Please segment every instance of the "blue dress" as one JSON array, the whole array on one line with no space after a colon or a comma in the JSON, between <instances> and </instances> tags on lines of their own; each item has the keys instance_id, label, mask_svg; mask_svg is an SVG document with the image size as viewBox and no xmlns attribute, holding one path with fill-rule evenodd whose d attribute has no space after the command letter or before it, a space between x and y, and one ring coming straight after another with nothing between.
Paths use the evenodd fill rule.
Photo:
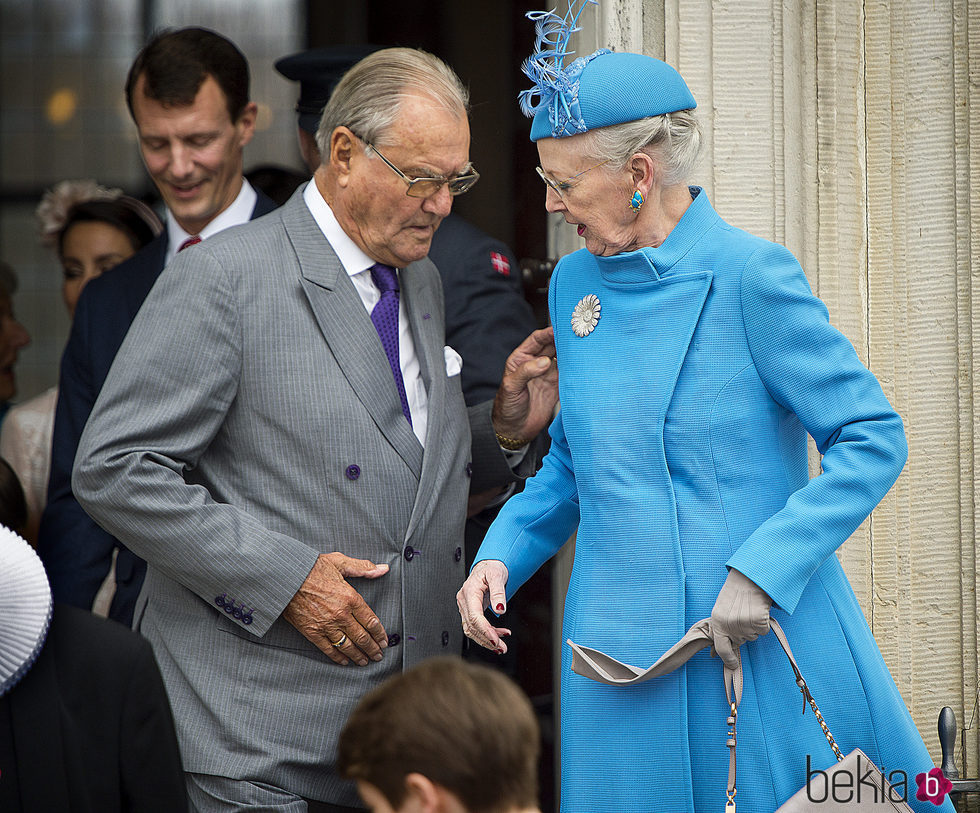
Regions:
<instances>
[{"instance_id":1,"label":"blue dress","mask_svg":"<svg viewBox=\"0 0 980 813\"><path fill-rule=\"evenodd\" d=\"M768 592L814 696L843 753L863 749L917 811L953 810L916 800L916 775L934 767L882 658L835 552L887 492L905 464L907 449L902 422L846 338L829 324L826 308L812 293L798 263L787 250L722 222L702 190L692 188L693 201L663 245L606 258L579 251L562 259L552 276L549 303L558 354L561 409L551 428L552 446L540 472L504 506L476 557L506 563L510 596L577 531L574 565L565 606L563 637L640 667L649 666L695 622L709 615L730 566L737 568ZM728 764L727 713L720 661L705 650L676 672L632 687L610 687L570 673L571 651L565 646L561 680L562 811L718 811L724 807ZM803 700L775 636L768 635L742 647L746 683L738 720L738 809L770 813L806 783L808 766L815 799L822 793L818 771L835 759L811 711L800 717ZM588 336L575 335L570 320L577 303L591 294L599 299L601 316ZM808 478L807 433L823 456L821 476Z\"/></svg>"}]
</instances>

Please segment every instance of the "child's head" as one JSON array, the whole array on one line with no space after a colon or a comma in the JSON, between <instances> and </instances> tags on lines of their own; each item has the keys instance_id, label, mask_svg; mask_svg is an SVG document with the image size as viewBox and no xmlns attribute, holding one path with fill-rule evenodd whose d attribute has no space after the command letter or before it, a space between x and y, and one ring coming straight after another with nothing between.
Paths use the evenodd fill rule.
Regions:
<instances>
[{"instance_id":1,"label":"child's head","mask_svg":"<svg viewBox=\"0 0 980 813\"><path fill-rule=\"evenodd\" d=\"M338 766L342 776L356 780L366 803L375 811L401 809L413 795L421 802L415 809L443 809L425 802L447 792L469 813L500 813L517 810L537 810L537 763L539 755L539 733L536 719L527 697L509 678L489 668L467 663L458 658L435 658L390 679L363 698L352 713L339 737Z\"/></svg>"}]
</instances>

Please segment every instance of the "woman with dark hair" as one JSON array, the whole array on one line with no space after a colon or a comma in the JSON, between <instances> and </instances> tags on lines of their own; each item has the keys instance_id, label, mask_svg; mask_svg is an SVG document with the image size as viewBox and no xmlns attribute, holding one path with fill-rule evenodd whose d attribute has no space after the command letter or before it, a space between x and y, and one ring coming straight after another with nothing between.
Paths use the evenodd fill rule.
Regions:
<instances>
[{"instance_id":1,"label":"woman with dark hair","mask_svg":"<svg viewBox=\"0 0 980 813\"><path fill-rule=\"evenodd\" d=\"M56 249L63 272L62 295L70 316L86 283L134 254L162 231L162 223L147 205L114 189L107 189L90 180L80 181L63 181L44 194L36 213L43 243ZM27 501L28 517L23 533L30 542L35 542L41 513L45 502L50 463L51 439L58 388L53 388L10 410L0 433L0 455L7 459L23 485Z\"/></svg>"}]
</instances>

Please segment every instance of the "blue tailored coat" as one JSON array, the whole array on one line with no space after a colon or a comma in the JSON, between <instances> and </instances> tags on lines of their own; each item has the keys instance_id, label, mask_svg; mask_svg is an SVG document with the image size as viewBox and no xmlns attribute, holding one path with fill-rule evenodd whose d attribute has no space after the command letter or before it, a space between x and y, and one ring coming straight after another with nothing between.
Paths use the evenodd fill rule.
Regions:
<instances>
[{"instance_id":1,"label":"blue tailored coat","mask_svg":"<svg viewBox=\"0 0 980 813\"><path fill-rule=\"evenodd\" d=\"M767 592L824 717L844 753L860 746L918 811L953 810L915 799L917 775L933 766L834 553L889 490L908 456L902 422L846 338L830 325L826 308L812 293L800 266L786 249L725 224L701 190L692 187L693 202L661 246L605 258L578 251L560 261L551 280L549 303L558 352L561 410L551 428L552 446L540 472L501 510L476 558L502 560L509 569L509 596L578 529L574 565L565 605L563 637L640 667L649 666L695 622L709 615L730 567L738 568ZM570 672L571 650L564 646L561 689L562 811L717 811L724 806L728 766L726 703L721 662L704 650L676 672L630 687L609 687ZM741 647L746 684L738 716L738 810L771 812L807 782L807 771L827 768L835 759L812 712L800 717L802 698L775 636L769 635ZM591 293L600 299L600 317L588 336L576 336L570 322L575 305ZM822 474L808 478L807 433L822 455ZM812 773L813 798L823 794L819 774Z\"/></svg>"}]
</instances>

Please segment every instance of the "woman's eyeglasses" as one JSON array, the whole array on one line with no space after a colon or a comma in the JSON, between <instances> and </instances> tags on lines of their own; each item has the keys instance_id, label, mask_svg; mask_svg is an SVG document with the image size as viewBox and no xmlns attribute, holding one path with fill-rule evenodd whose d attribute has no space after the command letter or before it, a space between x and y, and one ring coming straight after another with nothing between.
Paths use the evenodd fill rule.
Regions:
<instances>
[{"instance_id":1,"label":"woman's eyeglasses","mask_svg":"<svg viewBox=\"0 0 980 813\"><path fill-rule=\"evenodd\" d=\"M560 195L574 187L570 182L592 170L607 163L612 159L607 159L561 181L557 181L547 176L540 166L535 167L537 172L546 185Z\"/></svg>"}]
</instances>

